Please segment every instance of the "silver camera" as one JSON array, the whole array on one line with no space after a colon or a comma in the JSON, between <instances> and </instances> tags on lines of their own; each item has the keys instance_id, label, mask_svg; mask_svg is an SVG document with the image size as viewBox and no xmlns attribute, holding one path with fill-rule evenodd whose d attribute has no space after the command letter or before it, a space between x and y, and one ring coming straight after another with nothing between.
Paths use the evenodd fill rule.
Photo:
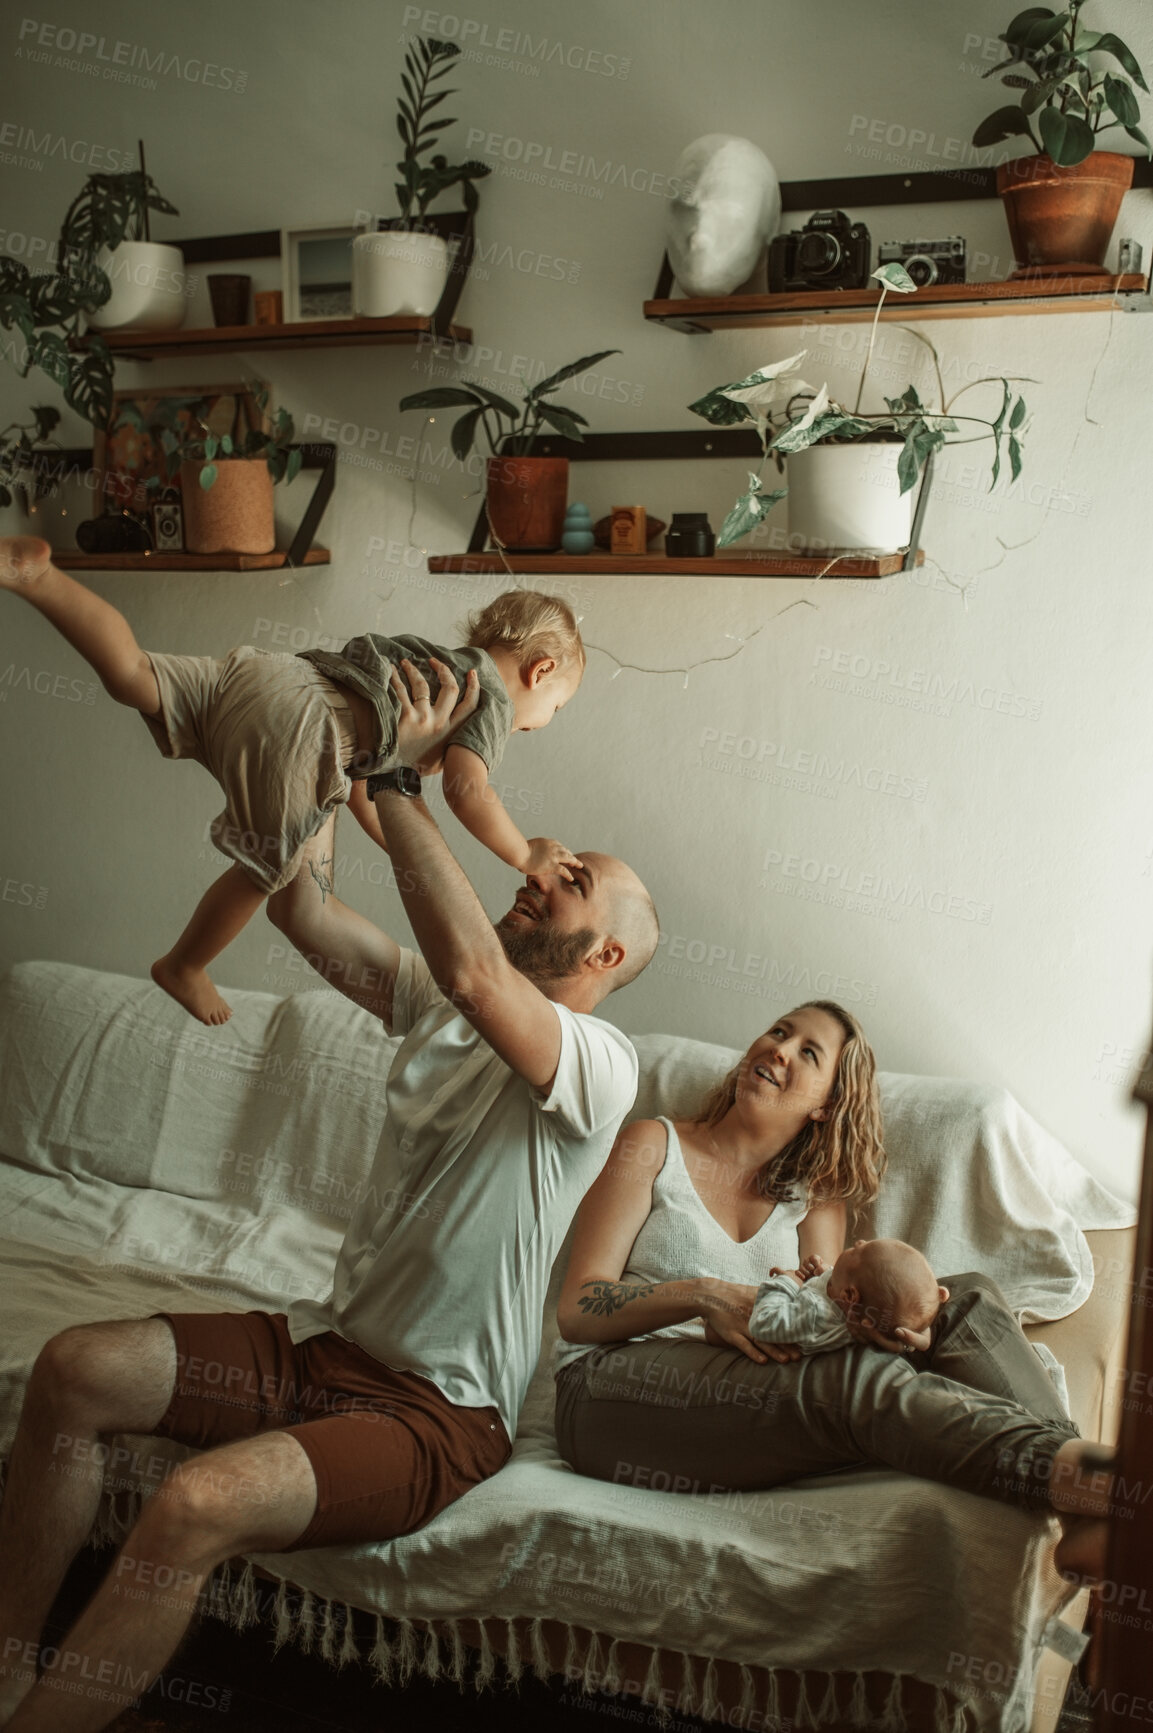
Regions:
<instances>
[{"instance_id":1,"label":"silver camera","mask_svg":"<svg viewBox=\"0 0 1153 1733\"><path fill-rule=\"evenodd\" d=\"M182 507L179 494L175 488L165 489L159 501L151 506L150 513L152 524L154 546L156 551L184 551L184 538Z\"/></svg>"},{"instance_id":2,"label":"silver camera","mask_svg":"<svg viewBox=\"0 0 1153 1733\"><path fill-rule=\"evenodd\" d=\"M966 243L963 237L956 236L938 240L917 240L906 242L882 242L879 247L878 266L893 261L902 265L918 288L936 284L964 283L966 279Z\"/></svg>"}]
</instances>

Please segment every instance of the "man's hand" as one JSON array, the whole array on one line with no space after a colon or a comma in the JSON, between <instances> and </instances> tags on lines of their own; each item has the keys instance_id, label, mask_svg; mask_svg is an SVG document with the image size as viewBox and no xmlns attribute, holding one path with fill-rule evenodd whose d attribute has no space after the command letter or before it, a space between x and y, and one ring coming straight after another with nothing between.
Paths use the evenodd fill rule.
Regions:
<instances>
[{"instance_id":1,"label":"man's hand","mask_svg":"<svg viewBox=\"0 0 1153 1733\"><path fill-rule=\"evenodd\" d=\"M554 839L538 836L527 840L528 851L520 870L526 874L559 872L560 876L571 881L574 877L569 868L573 866L580 868L584 864L565 845Z\"/></svg>"},{"instance_id":2,"label":"man's hand","mask_svg":"<svg viewBox=\"0 0 1153 1733\"><path fill-rule=\"evenodd\" d=\"M451 668L433 656L430 663L440 683L435 702L431 697L428 682L410 659L404 658L399 665L405 676L394 666L388 682L398 701L395 762L413 766L423 774L435 774L442 769L445 747L455 730L476 710L480 694L476 670L469 670L464 696L459 696L459 687Z\"/></svg>"}]
</instances>

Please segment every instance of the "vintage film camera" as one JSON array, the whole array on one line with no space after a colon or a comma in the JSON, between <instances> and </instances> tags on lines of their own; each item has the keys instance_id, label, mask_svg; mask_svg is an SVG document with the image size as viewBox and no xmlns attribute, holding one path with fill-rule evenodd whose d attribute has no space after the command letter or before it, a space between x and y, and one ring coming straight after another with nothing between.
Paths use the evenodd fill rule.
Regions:
<instances>
[{"instance_id":1,"label":"vintage film camera","mask_svg":"<svg viewBox=\"0 0 1153 1733\"><path fill-rule=\"evenodd\" d=\"M938 240L917 240L905 242L883 242L879 244L878 265L896 261L903 266L918 288L934 284L964 283L966 279L966 243L963 237L956 236Z\"/></svg>"},{"instance_id":2,"label":"vintage film camera","mask_svg":"<svg viewBox=\"0 0 1153 1733\"><path fill-rule=\"evenodd\" d=\"M158 501L149 508L156 551L182 551L184 546L184 532L182 510L179 491L171 487L163 490Z\"/></svg>"},{"instance_id":3,"label":"vintage film camera","mask_svg":"<svg viewBox=\"0 0 1153 1733\"><path fill-rule=\"evenodd\" d=\"M849 289L864 287L869 280L872 238L863 223L852 223L842 210L828 210L815 212L802 229L778 235L771 240L768 251L768 283L770 293L776 293L830 288Z\"/></svg>"}]
</instances>

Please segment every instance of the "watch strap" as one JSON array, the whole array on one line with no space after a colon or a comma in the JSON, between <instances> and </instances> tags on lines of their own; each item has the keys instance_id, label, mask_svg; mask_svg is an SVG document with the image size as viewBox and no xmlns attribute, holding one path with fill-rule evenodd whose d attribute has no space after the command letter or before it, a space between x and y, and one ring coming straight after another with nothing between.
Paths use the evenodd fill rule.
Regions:
<instances>
[{"instance_id":1,"label":"watch strap","mask_svg":"<svg viewBox=\"0 0 1153 1733\"><path fill-rule=\"evenodd\" d=\"M366 791L370 799L374 799L380 792L394 792L411 798L420 797L422 790L421 777L419 771L409 766L395 766L383 772L366 778Z\"/></svg>"}]
</instances>

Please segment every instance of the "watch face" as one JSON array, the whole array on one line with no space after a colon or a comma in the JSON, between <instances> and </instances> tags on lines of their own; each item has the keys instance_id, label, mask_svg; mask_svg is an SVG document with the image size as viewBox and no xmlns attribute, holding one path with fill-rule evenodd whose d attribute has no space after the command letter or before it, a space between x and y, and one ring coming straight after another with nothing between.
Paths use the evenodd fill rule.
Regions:
<instances>
[{"instance_id":1,"label":"watch face","mask_svg":"<svg viewBox=\"0 0 1153 1733\"><path fill-rule=\"evenodd\" d=\"M416 769L406 766L399 766L367 779L366 787L369 798L374 798L379 792L397 792L403 795L413 797L420 796L422 789L420 773Z\"/></svg>"}]
</instances>

